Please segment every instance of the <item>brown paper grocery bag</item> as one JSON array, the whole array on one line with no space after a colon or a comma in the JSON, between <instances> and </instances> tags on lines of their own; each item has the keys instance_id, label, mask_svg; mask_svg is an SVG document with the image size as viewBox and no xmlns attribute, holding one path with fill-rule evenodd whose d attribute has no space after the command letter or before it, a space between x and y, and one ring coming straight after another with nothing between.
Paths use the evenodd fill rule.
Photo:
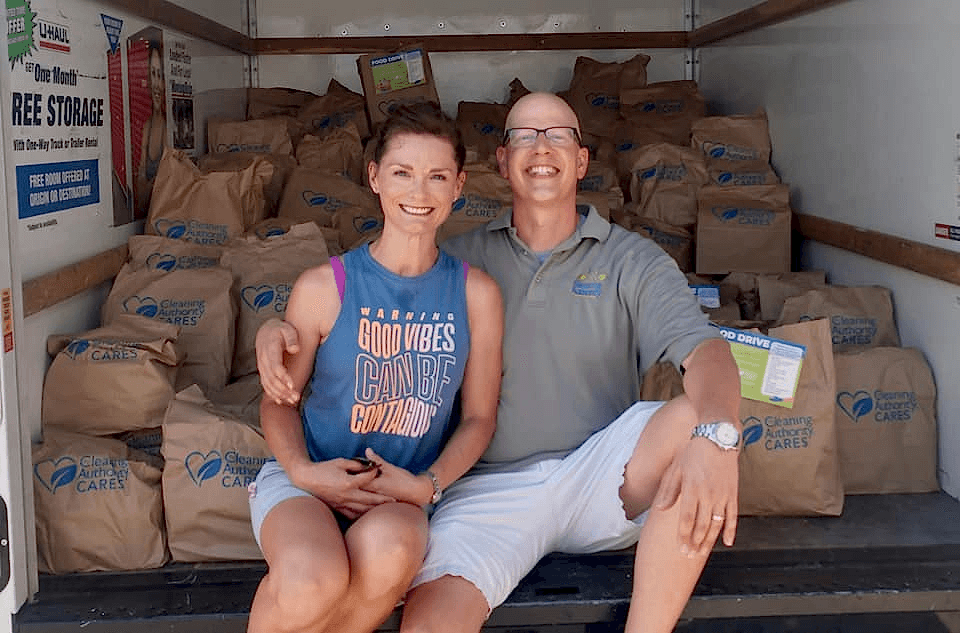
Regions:
<instances>
[{"instance_id":1,"label":"brown paper grocery bag","mask_svg":"<svg viewBox=\"0 0 960 633\"><path fill-rule=\"evenodd\" d=\"M789 187L785 185L771 185L748 187L724 187L708 185L698 190L698 213L696 231L696 273L701 274L725 274L735 271L758 273L778 273L791 271L791 212L789 204Z\"/></svg>"},{"instance_id":2,"label":"brown paper grocery bag","mask_svg":"<svg viewBox=\"0 0 960 633\"><path fill-rule=\"evenodd\" d=\"M661 361L654 364L643 376L641 391L641 399L651 401L668 401L684 393L682 376L674 365L667 361Z\"/></svg>"},{"instance_id":3,"label":"brown paper grocery bag","mask_svg":"<svg viewBox=\"0 0 960 633\"><path fill-rule=\"evenodd\" d=\"M323 234L314 223L309 222L293 226L286 234L262 240L252 237L234 240L225 247L221 262L234 276L233 292L238 308L236 343L231 372L234 378L257 372L255 341L260 326L270 318L283 318L290 293L296 280L303 271L328 262L329 256Z\"/></svg>"},{"instance_id":4,"label":"brown paper grocery bag","mask_svg":"<svg viewBox=\"0 0 960 633\"><path fill-rule=\"evenodd\" d=\"M305 133L322 136L348 123L354 123L362 138L370 137L370 133L363 95L351 91L335 80L331 79L325 94L309 101L299 111L297 117L304 127Z\"/></svg>"},{"instance_id":5,"label":"brown paper grocery bag","mask_svg":"<svg viewBox=\"0 0 960 633\"><path fill-rule=\"evenodd\" d=\"M184 562L219 560L255 560L263 557L255 541L250 521L248 486L254 481L261 467L271 457L266 442L257 430L227 414L217 411L197 387L193 386L179 393L169 406L164 419L162 453L165 460L162 483L168 544L174 560Z\"/></svg>"},{"instance_id":6,"label":"brown paper grocery bag","mask_svg":"<svg viewBox=\"0 0 960 633\"><path fill-rule=\"evenodd\" d=\"M277 87L270 88L246 88L246 119L268 118L275 116L295 116L302 106L319 96L311 92L289 88Z\"/></svg>"},{"instance_id":7,"label":"brown paper grocery bag","mask_svg":"<svg viewBox=\"0 0 960 633\"><path fill-rule=\"evenodd\" d=\"M269 218L251 228L244 237L254 237L263 240L285 234L293 227L305 221L292 218ZM333 227L321 226L320 230L326 242L329 255L337 255L343 252L339 242L339 231Z\"/></svg>"},{"instance_id":8,"label":"brown paper grocery bag","mask_svg":"<svg viewBox=\"0 0 960 633\"><path fill-rule=\"evenodd\" d=\"M338 211L344 208L352 208L357 212L379 210L379 202L371 190L344 177L326 170L302 167L298 167L293 171L288 180L279 206L278 217L304 221L312 221L319 226L334 227L334 218Z\"/></svg>"},{"instance_id":9,"label":"brown paper grocery bag","mask_svg":"<svg viewBox=\"0 0 960 633\"><path fill-rule=\"evenodd\" d=\"M222 253L222 247L218 245L206 245L153 235L133 235L128 240L129 263L133 269L147 269L168 272L175 270L188 270L214 267L219 265L219 259Z\"/></svg>"},{"instance_id":10,"label":"brown paper grocery bag","mask_svg":"<svg viewBox=\"0 0 960 633\"><path fill-rule=\"evenodd\" d=\"M741 398L740 412L743 434L740 458L739 501L740 515L838 515L842 512L844 494L839 471L838 444L833 401L836 390L836 377L828 323L824 318L799 324L770 328L768 336L806 346L793 407L787 408Z\"/></svg>"},{"instance_id":11,"label":"brown paper grocery bag","mask_svg":"<svg viewBox=\"0 0 960 633\"><path fill-rule=\"evenodd\" d=\"M251 152L265 154L293 154L293 147L286 121L278 117L242 121L227 121L211 118L207 123L208 151L212 153Z\"/></svg>"},{"instance_id":12,"label":"brown paper grocery bag","mask_svg":"<svg viewBox=\"0 0 960 633\"><path fill-rule=\"evenodd\" d=\"M691 145L702 153L710 167L737 168L743 166L763 167L769 165L771 153L771 144L766 113L762 110L750 115L712 116L699 119L691 127Z\"/></svg>"},{"instance_id":13,"label":"brown paper grocery bag","mask_svg":"<svg viewBox=\"0 0 960 633\"><path fill-rule=\"evenodd\" d=\"M244 218L244 225L248 228L257 221L260 216L268 217L276 215L280 199L289 176L297 165L297 160L290 153L278 154L260 154L252 152L232 152L228 153L213 153L201 155L197 160L198 167L202 173L206 174L216 172L239 172L249 168L255 160L265 161L273 167L273 175L264 183L263 190L265 201L263 212L258 209L251 209L253 215Z\"/></svg>"},{"instance_id":14,"label":"brown paper grocery bag","mask_svg":"<svg viewBox=\"0 0 960 633\"><path fill-rule=\"evenodd\" d=\"M363 162L363 146L359 132L355 124L349 122L320 137L310 134L306 135L297 146L296 155L297 162L303 167L328 171L340 175L362 185L365 169Z\"/></svg>"},{"instance_id":15,"label":"brown paper grocery bag","mask_svg":"<svg viewBox=\"0 0 960 633\"><path fill-rule=\"evenodd\" d=\"M625 62L603 62L580 55L576 60L569 88L565 93L570 104L576 113L583 130L601 136L609 135L620 117L619 110L621 83L630 88L644 88L647 83L646 67L651 58L644 54L638 54Z\"/></svg>"},{"instance_id":16,"label":"brown paper grocery bag","mask_svg":"<svg viewBox=\"0 0 960 633\"><path fill-rule=\"evenodd\" d=\"M456 120L456 124L468 153L472 153L472 161L495 163L496 159L495 153L503 138L505 130L505 123L508 107L502 104L461 101L458 105Z\"/></svg>"},{"instance_id":17,"label":"brown paper grocery bag","mask_svg":"<svg viewBox=\"0 0 960 633\"><path fill-rule=\"evenodd\" d=\"M122 442L114 439L89 436L56 429L45 429L43 441L32 449L37 539L38 566L41 572L61 573L147 569L163 566L169 558L165 542L160 484L161 471Z\"/></svg>"},{"instance_id":18,"label":"brown paper grocery bag","mask_svg":"<svg viewBox=\"0 0 960 633\"><path fill-rule=\"evenodd\" d=\"M693 251L693 235L689 230L652 218L631 216L629 220L631 230L647 237L655 242L669 254L677 263L681 271L685 273L692 271Z\"/></svg>"},{"instance_id":19,"label":"brown paper grocery bag","mask_svg":"<svg viewBox=\"0 0 960 633\"><path fill-rule=\"evenodd\" d=\"M823 318L830 319L833 347L835 352L857 351L876 346L900 346L900 340L895 321L890 289L879 286L828 286L808 291L799 296L788 298L784 303L778 324L794 323L810 319Z\"/></svg>"},{"instance_id":20,"label":"brown paper grocery bag","mask_svg":"<svg viewBox=\"0 0 960 633\"><path fill-rule=\"evenodd\" d=\"M787 298L798 296L809 290L827 286L825 271L819 270L812 271L797 271L779 274L759 275L757 279L757 293L760 306L760 316L763 320L774 321L779 319L783 305Z\"/></svg>"},{"instance_id":21,"label":"brown paper grocery bag","mask_svg":"<svg viewBox=\"0 0 960 633\"><path fill-rule=\"evenodd\" d=\"M694 149L663 143L647 146L634 154L635 161L630 170L630 198L639 205L638 215L658 219L673 225L692 229L697 221L697 192L707 181L706 167L702 157Z\"/></svg>"},{"instance_id":22,"label":"brown paper grocery bag","mask_svg":"<svg viewBox=\"0 0 960 633\"><path fill-rule=\"evenodd\" d=\"M182 360L175 387L179 389L194 383L200 384L206 390L223 388L229 377L234 348L236 306L230 292L233 280L230 270L220 267L166 272L146 269L134 270L128 264L121 269L116 278L102 310L102 322L109 326L120 314L135 314L180 326L177 348Z\"/></svg>"},{"instance_id":23,"label":"brown paper grocery bag","mask_svg":"<svg viewBox=\"0 0 960 633\"><path fill-rule=\"evenodd\" d=\"M438 244L452 236L472 230L500 216L512 206L512 192L508 180L502 177L496 170L485 164L472 163L465 166L464 170L467 175L461 195L454 203L450 215L438 231L437 238Z\"/></svg>"},{"instance_id":24,"label":"brown paper grocery bag","mask_svg":"<svg viewBox=\"0 0 960 633\"><path fill-rule=\"evenodd\" d=\"M247 168L240 171L202 173L183 151L166 148L163 153L154 184L145 232L203 244L221 244L238 235L264 217L266 201L264 188L273 176L274 169L271 163L261 158L255 158Z\"/></svg>"},{"instance_id":25,"label":"brown paper grocery bag","mask_svg":"<svg viewBox=\"0 0 960 633\"><path fill-rule=\"evenodd\" d=\"M304 105L318 96L314 93L290 88L276 87L272 88L247 88L246 92L247 102L247 119L265 118L273 116L295 116Z\"/></svg>"},{"instance_id":26,"label":"brown paper grocery bag","mask_svg":"<svg viewBox=\"0 0 960 633\"><path fill-rule=\"evenodd\" d=\"M371 208L345 207L338 210L334 216L334 226L339 233L340 244L343 252L373 241L381 234L383 227L383 214L379 207Z\"/></svg>"},{"instance_id":27,"label":"brown paper grocery bag","mask_svg":"<svg viewBox=\"0 0 960 633\"><path fill-rule=\"evenodd\" d=\"M846 492L851 494L932 492L939 489L937 478L937 441L936 390L931 369L920 351L912 348L876 347L861 351L835 354L837 376L836 413L840 452L840 469Z\"/></svg>"},{"instance_id":28,"label":"brown paper grocery bag","mask_svg":"<svg viewBox=\"0 0 960 633\"><path fill-rule=\"evenodd\" d=\"M48 351L55 356L43 384L42 421L44 427L56 426L91 435L105 435L158 426L168 402L173 398L178 359L176 345L180 331L180 327L134 314L123 314L115 317L108 325L76 335L51 337L48 341Z\"/></svg>"},{"instance_id":29,"label":"brown paper grocery bag","mask_svg":"<svg viewBox=\"0 0 960 633\"><path fill-rule=\"evenodd\" d=\"M706 102L695 81L681 80L652 83L644 87L624 87L620 94L620 114L633 124L655 131L667 142L686 146L690 144L692 126L695 121L706 115Z\"/></svg>"},{"instance_id":30,"label":"brown paper grocery bag","mask_svg":"<svg viewBox=\"0 0 960 633\"><path fill-rule=\"evenodd\" d=\"M709 166L707 170L709 184L717 186L736 187L771 185L779 184L780 180L775 171L768 165L759 165L753 166L745 165L724 167Z\"/></svg>"},{"instance_id":31,"label":"brown paper grocery bag","mask_svg":"<svg viewBox=\"0 0 960 633\"><path fill-rule=\"evenodd\" d=\"M260 405L263 395L263 390L257 372L228 383L223 389L206 394L216 410L240 420L254 427L260 428Z\"/></svg>"}]
</instances>

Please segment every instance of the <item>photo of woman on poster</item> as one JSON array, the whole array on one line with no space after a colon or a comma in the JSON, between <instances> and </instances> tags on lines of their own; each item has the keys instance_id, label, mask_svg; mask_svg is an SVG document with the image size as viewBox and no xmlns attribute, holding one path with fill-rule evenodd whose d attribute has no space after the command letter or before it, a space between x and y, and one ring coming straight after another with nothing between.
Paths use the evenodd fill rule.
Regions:
<instances>
[{"instance_id":1,"label":"photo of woman on poster","mask_svg":"<svg viewBox=\"0 0 960 633\"><path fill-rule=\"evenodd\" d=\"M131 75L130 85L132 152L134 176L135 218L145 218L148 212L153 184L167 140L166 94L162 34L158 28L147 28L132 36L128 42L128 57ZM134 76L137 66L142 74L139 83ZM135 94L135 87L138 83L147 90L136 91L139 95Z\"/></svg>"}]
</instances>

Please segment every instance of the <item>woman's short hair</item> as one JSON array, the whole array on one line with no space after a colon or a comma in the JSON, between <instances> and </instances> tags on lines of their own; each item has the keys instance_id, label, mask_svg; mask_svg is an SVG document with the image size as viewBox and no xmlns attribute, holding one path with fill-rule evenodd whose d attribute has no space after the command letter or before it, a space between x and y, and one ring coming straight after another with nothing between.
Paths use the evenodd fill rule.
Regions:
<instances>
[{"instance_id":1,"label":"woman's short hair","mask_svg":"<svg viewBox=\"0 0 960 633\"><path fill-rule=\"evenodd\" d=\"M372 140L375 144L374 161L379 164L382 159L386 146L396 135L406 133L431 135L448 141L452 146L459 173L463 170L466 152L462 137L454 121L443 112L439 105L428 101L399 105L378 128Z\"/></svg>"}]
</instances>

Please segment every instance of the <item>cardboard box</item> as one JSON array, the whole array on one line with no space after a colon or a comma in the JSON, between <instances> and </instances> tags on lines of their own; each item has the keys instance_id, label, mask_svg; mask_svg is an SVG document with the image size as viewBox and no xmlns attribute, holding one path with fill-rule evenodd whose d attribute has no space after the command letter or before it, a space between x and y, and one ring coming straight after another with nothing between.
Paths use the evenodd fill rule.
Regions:
<instances>
[{"instance_id":1,"label":"cardboard box","mask_svg":"<svg viewBox=\"0 0 960 633\"><path fill-rule=\"evenodd\" d=\"M422 46L416 45L400 51L389 53L379 53L360 56L357 61L370 122L372 128L383 122L398 105L405 103L428 101L439 104L437 93L427 52Z\"/></svg>"}]
</instances>

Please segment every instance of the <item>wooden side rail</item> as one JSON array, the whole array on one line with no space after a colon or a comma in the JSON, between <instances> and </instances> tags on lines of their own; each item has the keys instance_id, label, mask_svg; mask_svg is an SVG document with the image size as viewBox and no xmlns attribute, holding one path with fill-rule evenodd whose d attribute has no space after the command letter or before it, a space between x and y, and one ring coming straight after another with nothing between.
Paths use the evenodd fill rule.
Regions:
<instances>
[{"instance_id":1,"label":"wooden side rail","mask_svg":"<svg viewBox=\"0 0 960 633\"><path fill-rule=\"evenodd\" d=\"M803 237L960 286L960 253L815 216L796 213L794 230ZM29 316L55 304L99 285L115 276L127 258L127 246L123 245L28 281L23 284L24 316Z\"/></svg>"},{"instance_id":2,"label":"wooden side rail","mask_svg":"<svg viewBox=\"0 0 960 633\"><path fill-rule=\"evenodd\" d=\"M125 244L23 283L24 318L42 310L99 285L114 278L128 258L128 248Z\"/></svg>"},{"instance_id":3,"label":"wooden side rail","mask_svg":"<svg viewBox=\"0 0 960 633\"><path fill-rule=\"evenodd\" d=\"M754 6L688 32L682 31L466 34L345 37L289 37L253 38L166 0L103 0L108 4L155 23L247 55L266 54L358 54L399 49L413 43L422 43L430 52L465 52L543 50L580 50L662 48L693 48L715 44L726 39L847 0L766 0Z\"/></svg>"},{"instance_id":4,"label":"wooden side rail","mask_svg":"<svg viewBox=\"0 0 960 633\"><path fill-rule=\"evenodd\" d=\"M877 260L889 264L960 286L960 252L950 250L893 236L820 217L797 213L795 217L795 228L803 237Z\"/></svg>"},{"instance_id":5,"label":"wooden side rail","mask_svg":"<svg viewBox=\"0 0 960 633\"><path fill-rule=\"evenodd\" d=\"M847 0L767 0L754 6L696 29L690 33L687 45L690 49L712 45L735 36L788 20L794 17L846 1Z\"/></svg>"}]
</instances>

